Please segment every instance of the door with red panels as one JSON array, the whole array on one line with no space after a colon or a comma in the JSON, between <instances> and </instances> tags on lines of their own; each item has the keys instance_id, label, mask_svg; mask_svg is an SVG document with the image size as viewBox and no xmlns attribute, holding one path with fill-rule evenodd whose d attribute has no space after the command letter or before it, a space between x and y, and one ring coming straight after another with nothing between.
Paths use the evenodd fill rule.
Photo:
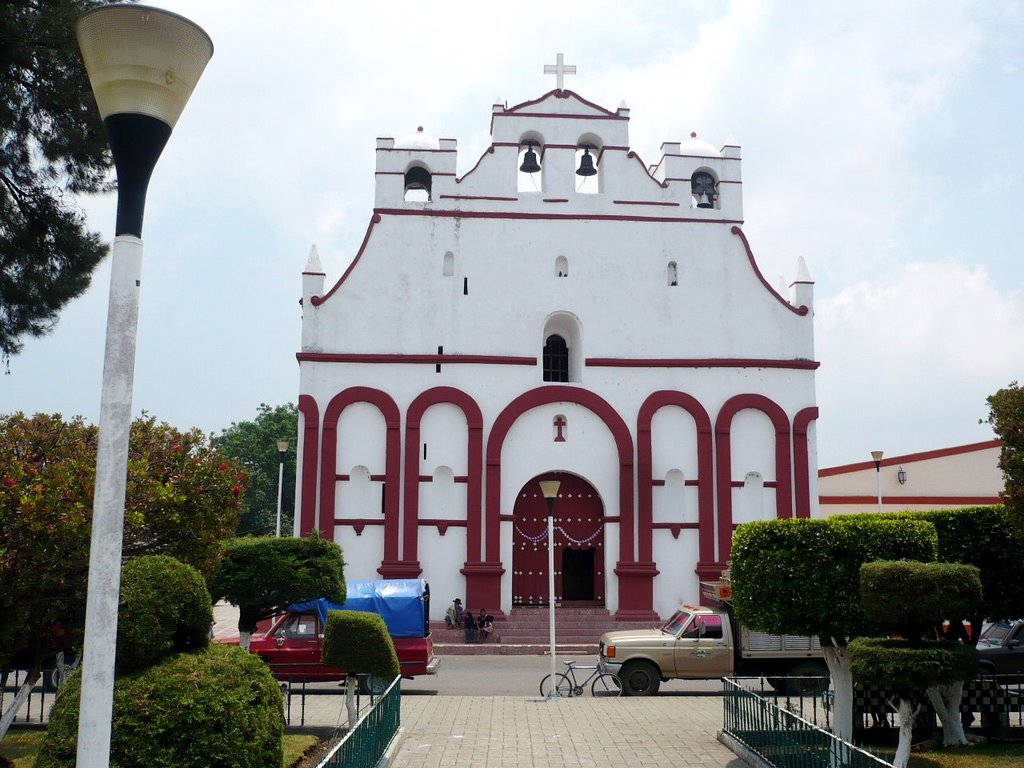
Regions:
<instances>
[{"instance_id":1,"label":"door with red panels","mask_svg":"<svg viewBox=\"0 0 1024 768\"><path fill-rule=\"evenodd\" d=\"M584 479L567 473L555 472L534 478L520 490L513 512L513 524L512 603L517 607L548 605L547 505L539 486L541 480L559 480L560 486L554 509L554 550L556 599L560 603L577 602L603 605L605 593L604 572L604 508L597 491Z\"/></svg>"}]
</instances>

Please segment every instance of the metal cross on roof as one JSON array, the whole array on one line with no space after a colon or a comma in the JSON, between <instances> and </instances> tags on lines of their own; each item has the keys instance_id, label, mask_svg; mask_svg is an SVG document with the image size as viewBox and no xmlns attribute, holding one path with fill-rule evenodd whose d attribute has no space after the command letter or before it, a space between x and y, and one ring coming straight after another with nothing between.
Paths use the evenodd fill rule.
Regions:
<instances>
[{"instance_id":1,"label":"metal cross on roof","mask_svg":"<svg viewBox=\"0 0 1024 768\"><path fill-rule=\"evenodd\" d=\"M557 63L554 65L544 65L544 74L552 74L556 75L557 83L557 89L562 91L564 84L564 75L568 74L575 75L577 70L575 65L564 65L564 54L558 53L556 59Z\"/></svg>"}]
</instances>

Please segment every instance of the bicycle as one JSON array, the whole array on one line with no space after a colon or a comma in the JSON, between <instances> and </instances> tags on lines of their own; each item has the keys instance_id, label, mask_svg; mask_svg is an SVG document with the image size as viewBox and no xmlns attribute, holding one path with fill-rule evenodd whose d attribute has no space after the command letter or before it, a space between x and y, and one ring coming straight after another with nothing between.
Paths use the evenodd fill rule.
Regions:
<instances>
[{"instance_id":1,"label":"bicycle","mask_svg":"<svg viewBox=\"0 0 1024 768\"><path fill-rule=\"evenodd\" d=\"M573 660L564 661L566 668L566 673L555 673L555 691L559 697L582 696L585 689L592 679L591 694L596 697L603 696L621 696L621 682L615 674L601 672L598 664L579 664ZM540 694L547 698L551 692L551 674L547 674L540 683ZM576 670L592 670L587 678L581 682L577 681Z\"/></svg>"}]
</instances>

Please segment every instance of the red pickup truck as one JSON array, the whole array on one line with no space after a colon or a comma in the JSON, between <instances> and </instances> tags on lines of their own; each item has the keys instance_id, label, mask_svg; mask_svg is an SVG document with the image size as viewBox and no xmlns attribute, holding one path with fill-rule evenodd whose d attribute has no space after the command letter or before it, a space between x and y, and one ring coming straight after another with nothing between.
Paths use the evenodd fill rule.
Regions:
<instances>
[{"instance_id":1,"label":"red pickup truck","mask_svg":"<svg viewBox=\"0 0 1024 768\"><path fill-rule=\"evenodd\" d=\"M434 655L432 638L429 628L429 586L424 580L402 580L347 581L347 600L342 604L335 604L323 598L289 606L288 612L273 619L270 628L262 635L252 637L249 650L267 662L276 679L293 682L319 682L344 680L346 671L324 665L320 659L327 613L332 610L358 610L379 613L384 620L393 639L403 678L437 673L440 659ZM385 683L371 680L368 684L371 690Z\"/></svg>"}]
</instances>

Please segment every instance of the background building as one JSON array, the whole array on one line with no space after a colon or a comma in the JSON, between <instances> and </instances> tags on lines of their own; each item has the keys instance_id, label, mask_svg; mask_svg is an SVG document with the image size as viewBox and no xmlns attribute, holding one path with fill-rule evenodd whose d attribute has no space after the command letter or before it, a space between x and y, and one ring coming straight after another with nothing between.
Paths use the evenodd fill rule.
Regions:
<instances>
[{"instance_id":1,"label":"background building","mask_svg":"<svg viewBox=\"0 0 1024 768\"><path fill-rule=\"evenodd\" d=\"M822 516L878 510L877 487L880 480L883 511L891 511L952 508L1001 503L999 496L1003 489L1003 477L998 465L1001 444L996 439L982 442L936 450L883 458L877 472L874 460L821 469L818 480L820 512Z\"/></svg>"}]
</instances>

